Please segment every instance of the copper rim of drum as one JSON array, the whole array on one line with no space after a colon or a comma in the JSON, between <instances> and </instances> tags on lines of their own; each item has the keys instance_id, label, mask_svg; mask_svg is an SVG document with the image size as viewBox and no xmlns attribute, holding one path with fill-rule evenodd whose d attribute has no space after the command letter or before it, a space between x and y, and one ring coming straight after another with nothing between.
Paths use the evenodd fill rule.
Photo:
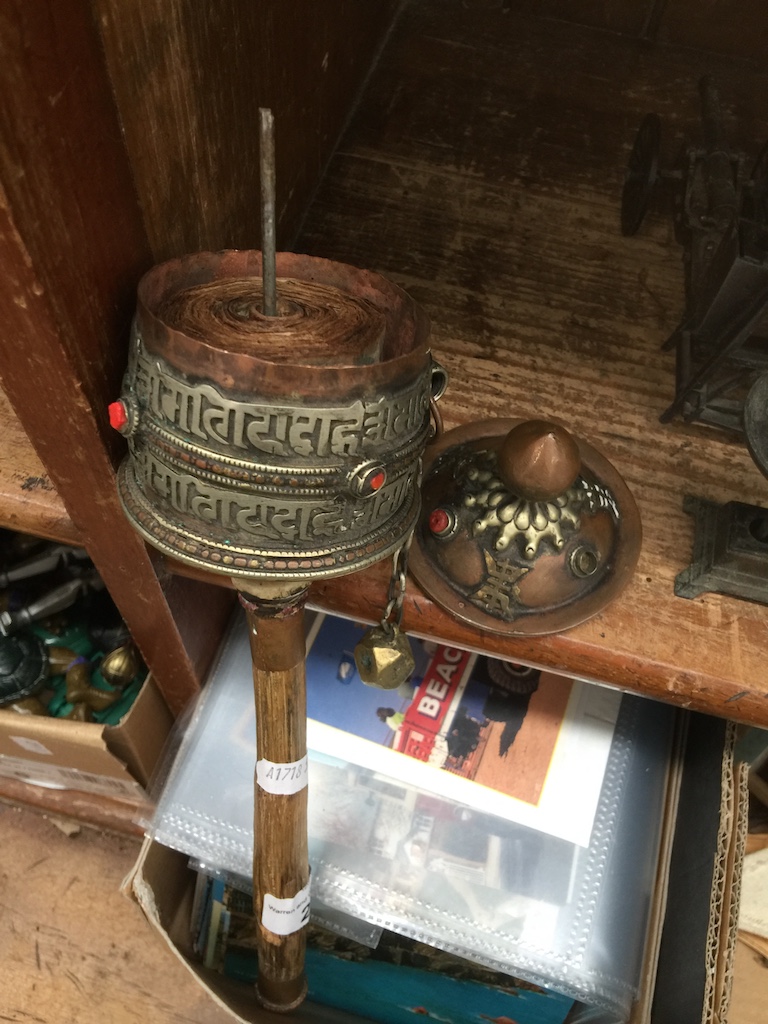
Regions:
<instances>
[{"instance_id":1,"label":"copper rim of drum","mask_svg":"<svg viewBox=\"0 0 768 1024\"><path fill-rule=\"evenodd\" d=\"M345 362L323 365L260 358L255 342L252 351L231 351L200 336L192 336L163 322L160 313L163 304L186 290L221 282L224 287L233 279L261 281L262 255L259 250L227 250L215 253L195 253L153 267L139 283L136 323L146 349L162 356L183 373L212 380L224 388L255 392L265 397L292 397L298 400L362 394L385 390L413 377L423 368L430 325L426 314L404 291L380 275L326 259L293 253L277 253L278 298L282 281L303 282L332 290L367 305L383 323L382 358L367 362ZM296 320L289 309L288 317L262 318L266 330L272 321L279 330L289 326L288 321Z\"/></svg>"},{"instance_id":2,"label":"copper rim of drum","mask_svg":"<svg viewBox=\"0 0 768 1024\"><path fill-rule=\"evenodd\" d=\"M431 509L423 507L414 533L409 562L409 568L416 582L435 603L460 620L490 633L513 636L545 635L565 631L595 616L625 588L635 569L641 548L642 534L640 515L634 498L618 472L606 458L585 441L574 437L578 445L583 468L611 491L621 512L624 535L618 549L610 571L596 588L579 601L542 611L525 612L510 622L505 622L484 612L464 599L462 594L451 586L436 568L421 544L421 534L426 525ZM447 431L425 452L423 478L426 482L436 460L457 445L472 442L494 442L504 437L514 427L524 421L520 419L490 419L476 422Z\"/></svg>"}]
</instances>

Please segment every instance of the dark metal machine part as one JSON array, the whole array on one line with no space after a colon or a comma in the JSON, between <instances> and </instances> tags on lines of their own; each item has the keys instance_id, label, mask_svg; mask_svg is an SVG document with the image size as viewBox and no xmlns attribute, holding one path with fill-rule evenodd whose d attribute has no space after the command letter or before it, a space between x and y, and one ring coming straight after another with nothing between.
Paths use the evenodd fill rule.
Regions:
<instances>
[{"instance_id":1,"label":"dark metal machine part","mask_svg":"<svg viewBox=\"0 0 768 1024\"><path fill-rule=\"evenodd\" d=\"M765 150L748 173L745 156L729 147L718 91L707 75L699 83L701 110L701 142L687 148L681 167L668 170L660 167L661 122L656 114L648 114L639 128L628 166L622 198L621 221L624 235L634 234L641 225L657 182L666 178L684 182L676 197L676 228L684 249L686 275L683 317L663 347L676 351L676 384L674 400L660 416L663 423L679 417L742 432L745 395L759 374L768 370L768 180Z\"/></svg>"},{"instance_id":2,"label":"dark metal machine part","mask_svg":"<svg viewBox=\"0 0 768 1024\"><path fill-rule=\"evenodd\" d=\"M768 476L768 146L764 147L749 173L745 171L746 157L730 148L717 89L709 76L700 81L702 145L688 147L682 171L665 171L659 167L661 123L657 115L648 114L638 131L627 171L621 209L622 232L631 236L640 228L657 181L666 177L685 181L677 199L676 228L685 249L685 309L680 323L663 347L676 350L675 398L659 418L666 423L678 417L731 430L742 436L758 468ZM683 506L695 518L694 555L691 565L676 577L675 594L691 599L708 590L764 602L767 596L768 545L763 535L764 509L735 502L720 507L704 499L688 496Z\"/></svg>"},{"instance_id":3,"label":"dark metal machine part","mask_svg":"<svg viewBox=\"0 0 768 1024\"><path fill-rule=\"evenodd\" d=\"M7 705L34 695L44 687L48 674L48 659L43 641L30 632L11 637L4 637L0 642L0 707Z\"/></svg>"},{"instance_id":4,"label":"dark metal machine part","mask_svg":"<svg viewBox=\"0 0 768 1024\"><path fill-rule=\"evenodd\" d=\"M632 236L638 231L647 212L659 175L659 166L661 135L661 119L656 113L648 113L643 120L635 137L628 164L622 192L621 211L621 228L623 236Z\"/></svg>"},{"instance_id":5,"label":"dark metal machine part","mask_svg":"<svg viewBox=\"0 0 768 1024\"><path fill-rule=\"evenodd\" d=\"M745 402L743 416L746 441L753 459L763 474L768 478L768 374L763 374L755 381L748 394Z\"/></svg>"},{"instance_id":6,"label":"dark metal machine part","mask_svg":"<svg viewBox=\"0 0 768 1024\"><path fill-rule=\"evenodd\" d=\"M693 562L675 578L675 595L692 600L706 592L715 592L768 605L768 511L746 503L730 502L721 505L698 497L687 496L684 501L684 510L696 518Z\"/></svg>"},{"instance_id":7,"label":"dark metal machine part","mask_svg":"<svg viewBox=\"0 0 768 1024\"><path fill-rule=\"evenodd\" d=\"M493 633L538 635L566 630L597 613L623 589L633 573L641 546L641 522L633 496L615 469L602 455L559 425L542 421L499 420L480 421L450 431L428 449L425 463L422 513L415 533L410 563L413 576L431 598L458 618Z\"/></svg>"}]
</instances>

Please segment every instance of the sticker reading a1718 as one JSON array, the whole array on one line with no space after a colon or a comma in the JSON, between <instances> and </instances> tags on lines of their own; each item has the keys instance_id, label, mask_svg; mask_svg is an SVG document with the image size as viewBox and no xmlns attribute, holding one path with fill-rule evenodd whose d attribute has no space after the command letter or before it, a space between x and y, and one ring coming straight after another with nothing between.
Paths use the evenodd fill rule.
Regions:
<instances>
[{"instance_id":1,"label":"sticker reading a1718","mask_svg":"<svg viewBox=\"0 0 768 1024\"><path fill-rule=\"evenodd\" d=\"M298 761L287 763L277 763L264 759L258 759L256 769L256 780L259 787L266 792L277 795L292 795L306 787L308 782L308 758L306 755Z\"/></svg>"},{"instance_id":2,"label":"sticker reading a1718","mask_svg":"<svg viewBox=\"0 0 768 1024\"><path fill-rule=\"evenodd\" d=\"M285 899L276 897L269 893L265 893L262 910L261 924L270 931L278 935L289 935L300 930L308 923L310 916L310 888L309 883L293 897Z\"/></svg>"}]
</instances>

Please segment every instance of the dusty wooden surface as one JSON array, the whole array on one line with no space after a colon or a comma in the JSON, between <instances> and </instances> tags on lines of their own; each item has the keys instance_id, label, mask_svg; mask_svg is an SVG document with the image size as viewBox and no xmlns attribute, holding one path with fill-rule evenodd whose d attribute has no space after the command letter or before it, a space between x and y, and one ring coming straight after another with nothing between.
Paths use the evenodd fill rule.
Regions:
<instances>
[{"instance_id":1,"label":"dusty wooden surface","mask_svg":"<svg viewBox=\"0 0 768 1024\"><path fill-rule=\"evenodd\" d=\"M97 18L147 230L156 262L202 249L260 248L259 154L258 107L269 107L275 115L278 237L284 247L290 243L393 16L398 0L337 0L308 4L301 0L219 0L213 17L207 6L180 0L91 0Z\"/></svg>"},{"instance_id":2,"label":"dusty wooden surface","mask_svg":"<svg viewBox=\"0 0 768 1024\"><path fill-rule=\"evenodd\" d=\"M0 421L3 431L3 442L0 457L0 492L4 496L0 505L0 526L67 543L79 544L82 540L42 463L38 457L4 392L0 388Z\"/></svg>"},{"instance_id":3,"label":"dusty wooden surface","mask_svg":"<svg viewBox=\"0 0 768 1024\"><path fill-rule=\"evenodd\" d=\"M755 156L768 135L768 74L762 65L729 55L665 46L545 17L487 0L471 4L426 0L406 9L308 215L300 242L303 250L384 272L424 305L433 322L433 349L452 375L442 404L448 428L481 417L550 417L563 423L603 452L625 478L640 507L645 537L637 570L625 593L593 620L562 635L534 640L502 640L456 625L412 586L404 615L406 627L547 667L607 682L716 714L768 725L768 677L764 674L768 607L710 593L690 601L673 596L674 577L692 561L693 522L681 507L685 493L720 502L768 503L768 484L738 440L709 428L658 421L674 393L674 357L660 348L683 314L682 250L675 239L669 201L661 194L639 236L625 240L618 231L619 201L628 154L641 117L654 110L664 119L664 160L671 164L683 144L699 140L698 79L706 70L718 80L733 145ZM383 604L387 573L376 571L314 587L311 600L346 612L376 619Z\"/></svg>"},{"instance_id":4,"label":"dusty wooden surface","mask_svg":"<svg viewBox=\"0 0 768 1024\"><path fill-rule=\"evenodd\" d=\"M119 893L119 886L138 856L139 842L86 828L68 836L66 819L48 819L36 813L0 804L0 847L3 856L0 872L0 961L3 965L3 980L0 989L0 1020L29 1024L105 1024L223 1024L228 1018L204 995L183 966L164 947L135 906Z\"/></svg>"}]
</instances>

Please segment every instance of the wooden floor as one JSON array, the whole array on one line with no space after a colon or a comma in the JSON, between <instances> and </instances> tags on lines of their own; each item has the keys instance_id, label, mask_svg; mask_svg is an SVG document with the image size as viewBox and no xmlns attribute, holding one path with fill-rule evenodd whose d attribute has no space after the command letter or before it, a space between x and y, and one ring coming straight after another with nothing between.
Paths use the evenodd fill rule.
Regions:
<instances>
[{"instance_id":1,"label":"wooden floor","mask_svg":"<svg viewBox=\"0 0 768 1024\"><path fill-rule=\"evenodd\" d=\"M36 811L0 804L0 1022L19 1024L221 1024L232 1019L211 1002L144 920L138 908L119 892L121 882L134 863L140 847L137 840L46 817ZM732 1011L728 1024L765 1024L768 995L768 968L750 951L739 943Z\"/></svg>"},{"instance_id":2,"label":"wooden floor","mask_svg":"<svg viewBox=\"0 0 768 1024\"><path fill-rule=\"evenodd\" d=\"M0 804L0 969L0 1020L31 1024L199 1024L220 1024L231 1019L212 1003L172 954L163 946L134 905L118 889L140 851L138 840L74 825L63 819L48 819L37 812Z\"/></svg>"}]
</instances>

